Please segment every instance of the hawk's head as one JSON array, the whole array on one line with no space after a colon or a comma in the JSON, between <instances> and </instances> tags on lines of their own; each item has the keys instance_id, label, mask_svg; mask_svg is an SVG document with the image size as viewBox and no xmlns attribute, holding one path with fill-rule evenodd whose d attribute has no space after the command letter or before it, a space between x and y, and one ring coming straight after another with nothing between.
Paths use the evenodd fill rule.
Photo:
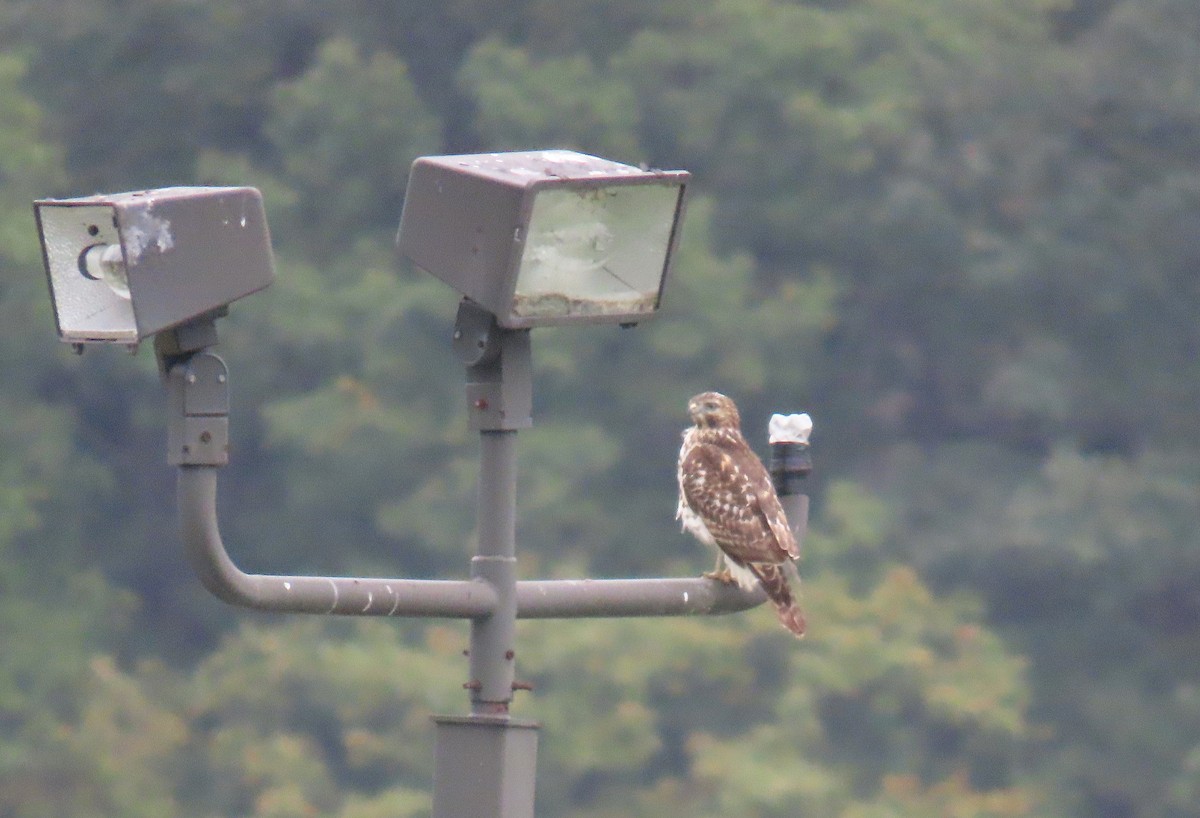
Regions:
<instances>
[{"instance_id":1,"label":"hawk's head","mask_svg":"<svg viewBox=\"0 0 1200 818\"><path fill-rule=\"evenodd\" d=\"M689 415L696 427L703 428L732 429L736 430L740 428L740 417L737 407L729 397L716 392L705 392L691 398L688 404Z\"/></svg>"}]
</instances>

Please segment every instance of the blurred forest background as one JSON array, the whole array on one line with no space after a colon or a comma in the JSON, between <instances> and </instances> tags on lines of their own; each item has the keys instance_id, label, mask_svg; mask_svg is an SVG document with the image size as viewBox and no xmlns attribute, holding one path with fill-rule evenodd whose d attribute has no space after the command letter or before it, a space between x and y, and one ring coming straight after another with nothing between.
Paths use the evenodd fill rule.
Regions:
<instances>
[{"instance_id":1,"label":"blurred forest background","mask_svg":"<svg viewBox=\"0 0 1200 818\"><path fill-rule=\"evenodd\" d=\"M816 420L813 528L803 566L811 635L797 645L765 610L710 620L523 623L518 674L536 683L517 711L542 722L539 816L837 818L1050 816L1184 818L1200 815L1200 6L1193 0L444 0L206 0L5 0L0 6L0 712L0 817L189 816L416 818L429 814L433 712L463 712L465 625L271 617L230 609L205 594L184 565L176 534L162 395L151 356L96 349L79 360L55 339L30 205L32 199L192 183L247 183L264 190L278 257L278 281L222 321L222 351L234 373L233 462L223 473L221 507L227 542L247 570L462 577L471 548L476 443L466 429L461 373L448 344L457 298L445 285L397 263L391 248L410 161L420 154L561 146L695 174L683 248L661 317L630 332L607 327L535 331L535 428L521 435L518 537L523 577L698 574L710 560L674 523L674 465L687 397L709 387L734 395L760 452L770 412L809 410Z\"/></svg>"}]
</instances>

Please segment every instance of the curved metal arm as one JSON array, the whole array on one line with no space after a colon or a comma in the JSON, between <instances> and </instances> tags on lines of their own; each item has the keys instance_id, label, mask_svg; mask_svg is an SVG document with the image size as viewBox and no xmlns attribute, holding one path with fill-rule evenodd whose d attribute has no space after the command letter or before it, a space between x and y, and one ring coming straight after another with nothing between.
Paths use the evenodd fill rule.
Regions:
<instances>
[{"instance_id":1,"label":"curved metal arm","mask_svg":"<svg viewBox=\"0 0 1200 818\"><path fill-rule=\"evenodd\" d=\"M262 611L370 616L479 618L493 613L498 597L490 584L482 580L428 580L264 575L244 573L229 557L220 534L216 506L218 467L202 465L180 465L177 484L180 524L186 555L205 588L225 602ZM518 618L636 617L723 614L749 609L762 603L766 596L700 577L664 579L558 580L522 581L517 583Z\"/></svg>"},{"instance_id":2,"label":"curved metal arm","mask_svg":"<svg viewBox=\"0 0 1200 818\"><path fill-rule=\"evenodd\" d=\"M225 602L264 611L372 616L410 616L471 618L489 615L496 606L497 596L491 585L479 580L449 581L367 578L262 575L244 573L229 557L220 535L216 510L217 466L179 466L177 489L180 525L187 557L205 588Z\"/></svg>"}]
</instances>

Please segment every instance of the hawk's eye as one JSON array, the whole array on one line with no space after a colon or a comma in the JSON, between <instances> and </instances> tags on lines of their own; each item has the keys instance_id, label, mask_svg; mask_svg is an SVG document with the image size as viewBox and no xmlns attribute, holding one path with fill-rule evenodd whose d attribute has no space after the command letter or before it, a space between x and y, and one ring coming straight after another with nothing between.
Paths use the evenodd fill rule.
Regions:
<instances>
[{"instance_id":1,"label":"hawk's eye","mask_svg":"<svg viewBox=\"0 0 1200 818\"><path fill-rule=\"evenodd\" d=\"M717 403L714 401L707 401L704 406L705 410L709 412L713 412L717 411L718 407Z\"/></svg>"}]
</instances>

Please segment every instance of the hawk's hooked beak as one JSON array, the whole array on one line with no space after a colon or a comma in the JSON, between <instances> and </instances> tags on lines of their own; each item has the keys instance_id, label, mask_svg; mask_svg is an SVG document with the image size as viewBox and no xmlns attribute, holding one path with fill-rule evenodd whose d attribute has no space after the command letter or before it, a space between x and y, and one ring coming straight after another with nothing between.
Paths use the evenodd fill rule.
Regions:
<instances>
[{"instance_id":1,"label":"hawk's hooked beak","mask_svg":"<svg viewBox=\"0 0 1200 818\"><path fill-rule=\"evenodd\" d=\"M688 403L689 416L695 425L703 427L716 425L721 407L717 400L724 397L716 393L705 393L692 397Z\"/></svg>"}]
</instances>

